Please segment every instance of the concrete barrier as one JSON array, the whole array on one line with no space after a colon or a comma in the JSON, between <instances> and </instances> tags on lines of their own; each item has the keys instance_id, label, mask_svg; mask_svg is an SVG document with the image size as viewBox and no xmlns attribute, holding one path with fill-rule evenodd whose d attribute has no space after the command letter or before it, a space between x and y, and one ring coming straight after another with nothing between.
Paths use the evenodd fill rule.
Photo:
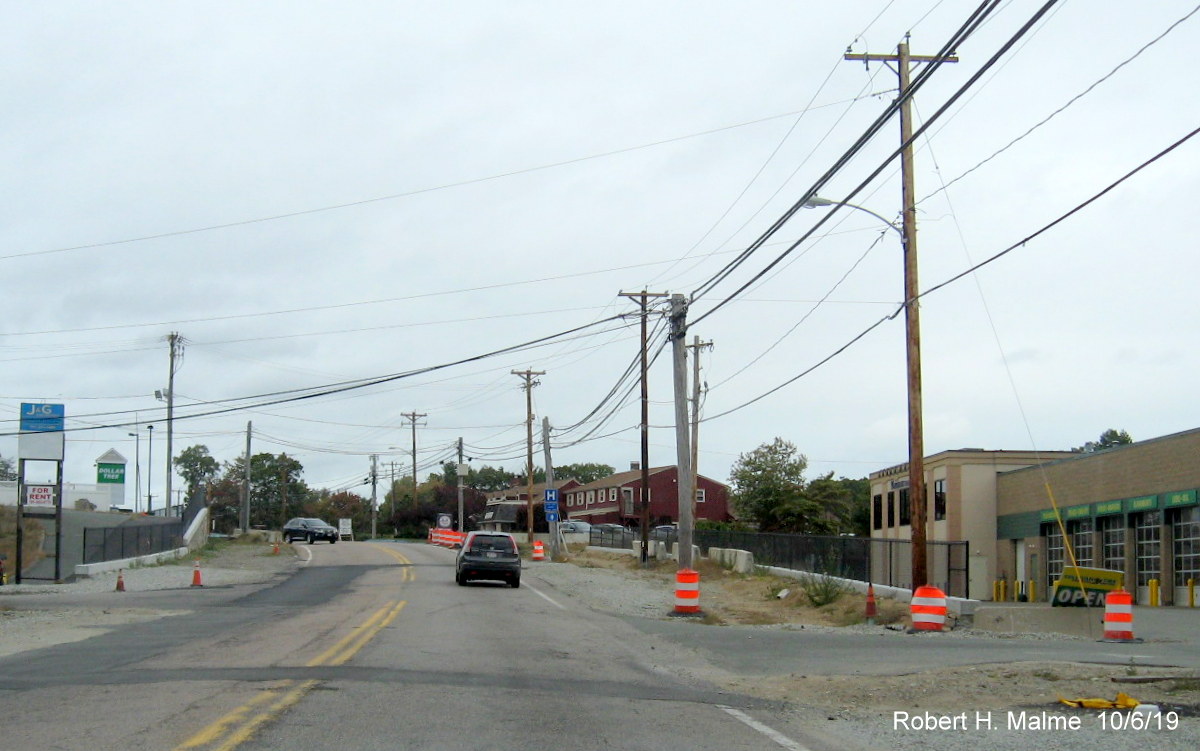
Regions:
<instances>
[{"instance_id":1,"label":"concrete barrier","mask_svg":"<svg viewBox=\"0 0 1200 751\"><path fill-rule=\"evenodd\" d=\"M106 572L143 566L156 565L186 557L190 552L188 547L181 547L171 550L149 555L90 564L78 564L74 570L75 576L85 578Z\"/></svg>"}]
</instances>

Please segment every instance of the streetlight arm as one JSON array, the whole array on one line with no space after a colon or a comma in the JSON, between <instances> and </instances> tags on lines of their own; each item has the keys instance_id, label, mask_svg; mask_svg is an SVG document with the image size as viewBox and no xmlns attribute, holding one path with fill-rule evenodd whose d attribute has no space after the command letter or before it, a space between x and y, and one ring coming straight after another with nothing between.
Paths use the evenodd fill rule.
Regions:
<instances>
[{"instance_id":1,"label":"streetlight arm","mask_svg":"<svg viewBox=\"0 0 1200 751\"><path fill-rule=\"evenodd\" d=\"M862 206L823 198L814 196L805 202L804 208L812 208L834 206L843 206L865 212L877 218L903 237L904 233L902 228L875 211Z\"/></svg>"}]
</instances>

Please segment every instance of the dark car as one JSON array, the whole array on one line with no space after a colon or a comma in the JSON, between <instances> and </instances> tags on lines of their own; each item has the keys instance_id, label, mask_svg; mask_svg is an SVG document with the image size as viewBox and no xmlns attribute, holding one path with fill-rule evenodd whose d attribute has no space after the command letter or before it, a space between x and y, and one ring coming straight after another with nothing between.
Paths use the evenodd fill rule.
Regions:
<instances>
[{"instance_id":1,"label":"dark car","mask_svg":"<svg viewBox=\"0 0 1200 751\"><path fill-rule=\"evenodd\" d=\"M284 540L289 543L295 540L304 540L311 544L318 540L326 540L334 545L338 540L339 534L337 529L320 519L314 518L294 518L287 522L283 529L282 534Z\"/></svg>"},{"instance_id":2,"label":"dark car","mask_svg":"<svg viewBox=\"0 0 1200 751\"><path fill-rule=\"evenodd\" d=\"M455 578L458 585L465 585L468 581L481 580L492 580L503 581L515 588L520 586L521 563L515 539L509 534L501 532L483 531L476 531L469 534L457 556Z\"/></svg>"},{"instance_id":3,"label":"dark car","mask_svg":"<svg viewBox=\"0 0 1200 751\"><path fill-rule=\"evenodd\" d=\"M658 541L673 541L677 539L678 529L675 525L662 525L654 527L651 531L650 539Z\"/></svg>"}]
</instances>

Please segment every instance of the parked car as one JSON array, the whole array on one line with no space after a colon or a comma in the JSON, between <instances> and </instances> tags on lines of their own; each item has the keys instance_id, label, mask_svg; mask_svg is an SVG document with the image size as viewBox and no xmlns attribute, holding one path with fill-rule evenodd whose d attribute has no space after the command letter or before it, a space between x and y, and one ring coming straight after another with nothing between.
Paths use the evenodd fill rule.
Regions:
<instances>
[{"instance_id":1,"label":"parked car","mask_svg":"<svg viewBox=\"0 0 1200 751\"><path fill-rule=\"evenodd\" d=\"M623 533L629 531L627 528L620 524L612 523L603 523L605 524L592 525L591 530L607 533Z\"/></svg>"},{"instance_id":2,"label":"parked car","mask_svg":"<svg viewBox=\"0 0 1200 751\"><path fill-rule=\"evenodd\" d=\"M590 523L582 521L568 521L560 523L559 530L564 533L580 533L585 534L589 532L592 526Z\"/></svg>"},{"instance_id":3,"label":"parked car","mask_svg":"<svg viewBox=\"0 0 1200 751\"><path fill-rule=\"evenodd\" d=\"M320 519L314 518L295 518L288 521L283 528L282 535L285 542L292 542L296 540L304 540L311 544L318 540L326 540L334 545L338 540L339 534L337 529Z\"/></svg>"},{"instance_id":4,"label":"parked car","mask_svg":"<svg viewBox=\"0 0 1200 751\"><path fill-rule=\"evenodd\" d=\"M661 525L653 528L650 534L650 539L655 540L668 541L676 539L678 532L678 528L674 525Z\"/></svg>"},{"instance_id":5,"label":"parked car","mask_svg":"<svg viewBox=\"0 0 1200 751\"><path fill-rule=\"evenodd\" d=\"M520 586L521 563L516 542L511 534L492 531L475 531L469 533L457 555L455 579L460 586L474 580L494 580L503 581L515 588Z\"/></svg>"}]
</instances>

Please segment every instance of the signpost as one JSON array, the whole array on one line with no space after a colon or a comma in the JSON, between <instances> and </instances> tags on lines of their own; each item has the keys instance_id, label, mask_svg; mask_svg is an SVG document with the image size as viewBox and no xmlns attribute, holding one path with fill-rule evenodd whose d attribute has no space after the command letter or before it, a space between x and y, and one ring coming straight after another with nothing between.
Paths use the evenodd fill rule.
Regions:
<instances>
[{"instance_id":1,"label":"signpost","mask_svg":"<svg viewBox=\"0 0 1200 751\"><path fill-rule=\"evenodd\" d=\"M61 579L63 465L65 442L65 408L63 404L21 403L19 416L18 459L18 495L15 582L21 584L22 578L24 536L22 521L26 515L45 516L46 511L52 512L55 518L55 549L54 582ZM26 484L27 461L49 461L56 465L54 484Z\"/></svg>"},{"instance_id":2,"label":"signpost","mask_svg":"<svg viewBox=\"0 0 1200 751\"><path fill-rule=\"evenodd\" d=\"M556 489L545 489L544 504L544 511L547 522L559 522L559 491Z\"/></svg>"}]
</instances>

